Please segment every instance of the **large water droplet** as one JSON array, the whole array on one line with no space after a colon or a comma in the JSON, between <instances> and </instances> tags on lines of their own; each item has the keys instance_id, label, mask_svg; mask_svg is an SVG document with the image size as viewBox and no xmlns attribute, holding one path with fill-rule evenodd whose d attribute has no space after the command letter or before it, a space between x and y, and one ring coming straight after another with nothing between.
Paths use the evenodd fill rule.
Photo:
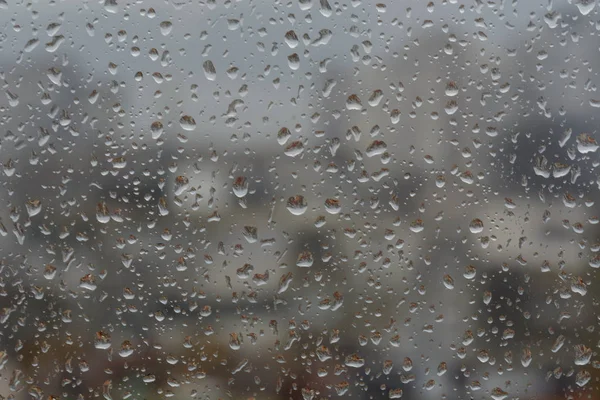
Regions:
<instances>
[{"instance_id":1,"label":"large water droplet","mask_svg":"<svg viewBox=\"0 0 600 400\"><path fill-rule=\"evenodd\" d=\"M196 122L193 117L192 117L188 115L183 115L180 119L179 121L181 128L187 131L193 131L196 127Z\"/></svg>"},{"instance_id":2,"label":"large water droplet","mask_svg":"<svg viewBox=\"0 0 600 400\"><path fill-rule=\"evenodd\" d=\"M208 60L203 63L203 68L206 79L210 81L214 81L216 78L216 74L217 74L216 70L212 61Z\"/></svg>"},{"instance_id":3,"label":"large water droplet","mask_svg":"<svg viewBox=\"0 0 600 400\"><path fill-rule=\"evenodd\" d=\"M596 4L596 0L574 0L573 2L577 7L581 14L585 16L587 15L595 8Z\"/></svg>"},{"instance_id":4,"label":"large water droplet","mask_svg":"<svg viewBox=\"0 0 600 400\"><path fill-rule=\"evenodd\" d=\"M286 206L289 212L295 215L301 215L305 213L307 209L308 205L302 195L297 195L289 198Z\"/></svg>"}]
</instances>

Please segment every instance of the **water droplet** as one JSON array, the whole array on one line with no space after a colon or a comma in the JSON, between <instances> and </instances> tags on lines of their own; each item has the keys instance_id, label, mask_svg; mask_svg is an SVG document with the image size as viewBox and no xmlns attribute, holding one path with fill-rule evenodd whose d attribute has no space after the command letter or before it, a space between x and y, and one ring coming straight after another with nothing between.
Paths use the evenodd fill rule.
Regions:
<instances>
[{"instance_id":1,"label":"water droplet","mask_svg":"<svg viewBox=\"0 0 600 400\"><path fill-rule=\"evenodd\" d=\"M383 99L383 91L376 89L378 90L374 90L368 100L368 104L372 107L377 107L382 99Z\"/></svg>"},{"instance_id":2,"label":"water droplet","mask_svg":"<svg viewBox=\"0 0 600 400\"><path fill-rule=\"evenodd\" d=\"M111 346L111 336L108 334L102 331L98 331L95 336L94 344L95 348L105 350L110 348Z\"/></svg>"},{"instance_id":3,"label":"water droplet","mask_svg":"<svg viewBox=\"0 0 600 400\"><path fill-rule=\"evenodd\" d=\"M246 178L242 176L239 176L234 180L233 185L233 193L234 193L236 197L241 198L245 197L247 195L249 188L249 184Z\"/></svg>"},{"instance_id":4,"label":"water droplet","mask_svg":"<svg viewBox=\"0 0 600 400\"><path fill-rule=\"evenodd\" d=\"M166 36L170 34L172 30L172 23L169 21L164 21L159 24L159 25L161 33L164 36Z\"/></svg>"},{"instance_id":5,"label":"water droplet","mask_svg":"<svg viewBox=\"0 0 600 400\"><path fill-rule=\"evenodd\" d=\"M277 137L278 144L284 146L291 136L291 133L289 129L285 127L282 127L278 132Z\"/></svg>"},{"instance_id":6,"label":"water droplet","mask_svg":"<svg viewBox=\"0 0 600 400\"><path fill-rule=\"evenodd\" d=\"M98 221L98 222L106 224L110 221L110 214L107 206L105 202L101 201L103 202L98 203L96 211L96 217Z\"/></svg>"},{"instance_id":7,"label":"water droplet","mask_svg":"<svg viewBox=\"0 0 600 400\"><path fill-rule=\"evenodd\" d=\"M183 115L180 119L179 121L181 128L187 131L193 131L196 127L196 121L192 117L187 115Z\"/></svg>"},{"instance_id":8,"label":"water droplet","mask_svg":"<svg viewBox=\"0 0 600 400\"><path fill-rule=\"evenodd\" d=\"M212 307L209 305L205 305L200 309L199 314L203 317L209 317L212 313Z\"/></svg>"},{"instance_id":9,"label":"water droplet","mask_svg":"<svg viewBox=\"0 0 600 400\"><path fill-rule=\"evenodd\" d=\"M258 241L258 239L257 228L253 226L245 226L242 232L242 233L244 237L247 241L249 243L254 243Z\"/></svg>"},{"instance_id":10,"label":"water droplet","mask_svg":"<svg viewBox=\"0 0 600 400\"><path fill-rule=\"evenodd\" d=\"M300 141L294 141L289 145L285 148L284 153L285 154L290 157L295 157L303 153L304 149L304 144Z\"/></svg>"},{"instance_id":11,"label":"water droplet","mask_svg":"<svg viewBox=\"0 0 600 400\"><path fill-rule=\"evenodd\" d=\"M311 7L312 9L313 1L314 0L298 0L298 4L300 9L303 11L309 10Z\"/></svg>"},{"instance_id":12,"label":"water droplet","mask_svg":"<svg viewBox=\"0 0 600 400\"><path fill-rule=\"evenodd\" d=\"M159 121L156 121L151 124L151 129L152 139L156 140L160 138L164 132L163 124Z\"/></svg>"},{"instance_id":13,"label":"water droplet","mask_svg":"<svg viewBox=\"0 0 600 400\"><path fill-rule=\"evenodd\" d=\"M591 348L589 348L582 344L581 344L574 346L575 357L574 364L580 366L587 365L590 361L593 354L593 352Z\"/></svg>"},{"instance_id":14,"label":"water droplet","mask_svg":"<svg viewBox=\"0 0 600 400\"><path fill-rule=\"evenodd\" d=\"M58 269L52 265L48 264L45 268L43 274L45 279L50 280L52 280L56 275L56 270Z\"/></svg>"},{"instance_id":15,"label":"water droplet","mask_svg":"<svg viewBox=\"0 0 600 400\"><path fill-rule=\"evenodd\" d=\"M216 74L217 74L216 70L212 61L208 60L203 63L203 68L206 79L210 81L214 81L216 78Z\"/></svg>"},{"instance_id":16,"label":"water droplet","mask_svg":"<svg viewBox=\"0 0 600 400\"><path fill-rule=\"evenodd\" d=\"M473 173L470 171L464 171L460 176L461 181L467 184L473 184L474 180Z\"/></svg>"},{"instance_id":17,"label":"water droplet","mask_svg":"<svg viewBox=\"0 0 600 400\"><path fill-rule=\"evenodd\" d=\"M280 278L278 290L278 294L280 294L284 293L288 289L291 282L293 278L293 274L291 272L287 272L289 273L282 275L282 277Z\"/></svg>"},{"instance_id":18,"label":"water droplet","mask_svg":"<svg viewBox=\"0 0 600 400\"><path fill-rule=\"evenodd\" d=\"M34 50L38 45L40 41L37 38L33 38L28 41L25 46L24 49L25 52L30 52Z\"/></svg>"},{"instance_id":19,"label":"water droplet","mask_svg":"<svg viewBox=\"0 0 600 400\"><path fill-rule=\"evenodd\" d=\"M254 266L250 264L246 263L241 267L236 270L236 274L239 279L247 279L250 277L254 270Z\"/></svg>"},{"instance_id":20,"label":"water droplet","mask_svg":"<svg viewBox=\"0 0 600 400\"><path fill-rule=\"evenodd\" d=\"M375 140L367 147L366 152L367 156L370 157L374 157L374 156L383 154L387 150L387 146L386 143L380 140Z\"/></svg>"},{"instance_id":21,"label":"water droplet","mask_svg":"<svg viewBox=\"0 0 600 400\"><path fill-rule=\"evenodd\" d=\"M484 225L482 221L480 219L476 218L470 222L469 227L470 231L475 234L480 233L483 231Z\"/></svg>"},{"instance_id":22,"label":"water droplet","mask_svg":"<svg viewBox=\"0 0 600 400\"><path fill-rule=\"evenodd\" d=\"M492 299L492 293L489 291L485 291L483 295L483 300L484 304L489 305Z\"/></svg>"},{"instance_id":23,"label":"water droplet","mask_svg":"<svg viewBox=\"0 0 600 400\"><path fill-rule=\"evenodd\" d=\"M432 390L435 386L435 380L431 379L424 384L424 389L428 390Z\"/></svg>"},{"instance_id":24,"label":"water droplet","mask_svg":"<svg viewBox=\"0 0 600 400\"><path fill-rule=\"evenodd\" d=\"M532 354L531 350L527 347L522 350L521 359L521 363L525 368L529 366L532 360Z\"/></svg>"},{"instance_id":25,"label":"water droplet","mask_svg":"<svg viewBox=\"0 0 600 400\"><path fill-rule=\"evenodd\" d=\"M48 36L53 36L57 34L60 29L62 25L60 23L52 22L53 23L49 23L46 29L46 32Z\"/></svg>"},{"instance_id":26,"label":"water droplet","mask_svg":"<svg viewBox=\"0 0 600 400\"><path fill-rule=\"evenodd\" d=\"M421 219L417 219L412 222L411 223L409 229L413 232L418 233L424 230L424 223Z\"/></svg>"},{"instance_id":27,"label":"water droplet","mask_svg":"<svg viewBox=\"0 0 600 400\"><path fill-rule=\"evenodd\" d=\"M446 362L442 362L438 365L437 370L437 375L440 376L444 375L447 371L448 369L447 364Z\"/></svg>"},{"instance_id":28,"label":"water droplet","mask_svg":"<svg viewBox=\"0 0 600 400\"><path fill-rule=\"evenodd\" d=\"M112 13L114 14L118 12L118 5L117 0L105 0L104 3L104 8L107 12Z\"/></svg>"},{"instance_id":29,"label":"water droplet","mask_svg":"<svg viewBox=\"0 0 600 400\"><path fill-rule=\"evenodd\" d=\"M346 103L346 109L349 110L362 110L363 107L360 99L356 94L352 94L347 98Z\"/></svg>"},{"instance_id":30,"label":"water droplet","mask_svg":"<svg viewBox=\"0 0 600 400\"><path fill-rule=\"evenodd\" d=\"M444 109L447 115L453 115L458 109L458 103L455 101L457 100L449 100L446 104Z\"/></svg>"},{"instance_id":31,"label":"water droplet","mask_svg":"<svg viewBox=\"0 0 600 400\"><path fill-rule=\"evenodd\" d=\"M451 81L446 84L445 93L447 96L452 97L456 96L458 94L459 90L457 85L456 82L452 81Z\"/></svg>"},{"instance_id":32,"label":"water droplet","mask_svg":"<svg viewBox=\"0 0 600 400\"><path fill-rule=\"evenodd\" d=\"M286 206L289 212L297 216L301 215L305 213L308 207L308 205L305 200L303 196L297 195L289 198Z\"/></svg>"},{"instance_id":33,"label":"water droplet","mask_svg":"<svg viewBox=\"0 0 600 400\"><path fill-rule=\"evenodd\" d=\"M169 214L168 206L167 203L166 199L164 197L160 197L162 198L159 198L158 207L160 217L161 216L165 216Z\"/></svg>"},{"instance_id":34,"label":"water droplet","mask_svg":"<svg viewBox=\"0 0 600 400\"><path fill-rule=\"evenodd\" d=\"M466 279L471 280L475 278L476 274L476 269L475 267L471 265L467 265L463 274L463 275Z\"/></svg>"},{"instance_id":35,"label":"water droplet","mask_svg":"<svg viewBox=\"0 0 600 400\"><path fill-rule=\"evenodd\" d=\"M402 364L402 368L407 372L412 370L413 366L413 362L412 361L409 357L405 357Z\"/></svg>"},{"instance_id":36,"label":"water droplet","mask_svg":"<svg viewBox=\"0 0 600 400\"><path fill-rule=\"evenodd\" d=\"M359 356L358 354L354 353L355 354L348 355L345 359L345 365L350 367L357 368L363 367L365 363L365 359Z\"/></svg>"},{"instance_id":37,"label":"water droplet","mask_svg":"<svg viewBox=\"0 0 600 400\"><path fill-rule=\"evenodd\" d=\"M445 276L444 274L443 280L444 286L448 289L454 289L454 280L450 275L446 274Z\"/></svg>"},{"instance_id":38,"label":"water droplet","mask_svg":"<svg viewBox=\"0 0 600 400\"><path fill-rule=\"evenodd\" d=\"M341 204L339 200L331 198L327 198L325 202L325 209L328 213L333 214L339 214L341 211Z\"/></svg>"},{"instance_id":39,"label":"water droplet","mask_svg":"<svg viewBox=\"0 0 600 400\"><path fill-rule=\"evenodd\" d=\"M288 61L288 65L290 69L294 71L299 69L300 65L300 59L297 53L293 53L287 57Z\"/></svg>"},{"instance_id":40,"label":"water droplet","mask_svg":"<svg viewBox=\"0 0 600 400\"><path fill-rule=\"evenodd\" d=\"M444 187L446 182L446 178L442 175L438 175L436 178L435 182L437 187L440 188Z\"/></svg>"},{"instance_id":41,"label":"water droplet","mask_svg":"<svg viewBox=\"0 0 600 400\"><path fill-rule=\"evenodd\" d=\"M508 393L504 391L500 388L499 387L495 387L491 392L491 396L493 400L503 400L507 398L508 397Z\"/></svg>"},{"instance_id":42,"label":"water droplet","mask_svg":"<svg viewBox=\"0 0 600 400\"><path fill-rule=\"evenodd\" d=\"M569 208L575 208L577 202L575 197L569 193L565 193L562 197L564 205Z\"/></svg>"},{"instance_id":43,"label":"water droplet","mask_svg":"<svg viewBox=\"0 0 600 400\"><path fill-rule=\"evenodd\" d=\"M241 343L240 336L237 335L239 334L234 333L230 333L229 346L232 350L239 350L241 347Z\"/></svg>"},{"instance_id":44,"label":"water droplet","mask_svg":"<svg viewBox=\"0 0 600 400\"><path fill-rule=\"evenodd\" d=\"M587 15L595 8L596 4L596 0L573 0L573 5L574 3L577 7L580 13L585 16Z\"/></svg>"},{"instance_id":45,"label":"water droplet","mask_svg":"<svg viewBox=\"0 0 600 400\"><path fill-rule=\"evenodd\" d=\"M292 29L285 34L285 41L288 46L293 49L293 48L297 47L297 46L299 42L298 38L296 34Z\"/></svg>"},{"instance_id":46,"label":"water droplet","mask_svg":"<svg viewBox=\"0 0 600 400\"><path fill-rule=\"evenodd\" d=\"M45 44L45 50L50 53L54 53L60 46L65 41L65 37L61 35L58 35L53 37L51 41Z\"/></svg>"},{"instance_id":47,"label":"water droplet","mask_svg":"<svg viewBox=\"0 0 600 400\"><path fill-rule=\"evenodd\" d=\"M342 382L335 384L334 387L335 391L338 396L342 396L346 394L350 387L350 384L346 381L342 381Z\"/></svg>"},{"instance_id":48,"label":"water droplet","mask_svg":"<svg viewBox=\"0 0 600 400\"><path fill-rule=\"evenodd\" d=\"M573 292L578 294L582 296L585 296L587 292L587 286L583 280L582 278L575 278L572 283L571 285L571 289Z\"/></svg>"},{"instance_id":49,"label":"water droplet","mask_svg":"<svg viewBox=\"0 0 600 400\"><path fill-rule=\"evenodd\" d=\"M394 125L399 123L401 118L401 114L400 110L396 109L393 109L390 113L390 119L392 123Z\"/></svg>"},{"instance_id":50,"label":"water droplet","mask_svg":"<svg viewBox=\"0 0 600 400\"><path fill-rule=\"evenodd\" d=\"M119 355L124 358L128 357L132 355L134 351L134 348L130 341L126 340L124 341L123 341L119 350Z\"/></svg>"},{"instance_id":51,"label":"water droplet","mask_svg":"<svg viewBox=\"0 0 600 400\"><path fill-rule=\"evenodd\" d=\"M187 177L183 176L177 176L175 179L174 192L175 196L179 196L185 192L189 187L189 181Z\"/></svg>"},{"instance_id":52,"label":"water droplet","mask_svg":"<svg viewBox=\"0 0 600 400\"><path fill-rule=\"evenodd\" d=\"M34 199L36 200L28 200L26 203L26 207L29 218L37 215L41 212L42 208L42 204L40 200Z\"/></svg>"},{"instance_id":53,"label":"water droplet","mask_svg":"<svg viewBox=\"0 0 600 400\"><path fill-rule=\"evenodd\" d=\"M307 250L302 252L298 255L298 256L296 264L298 267L307 268L312 267L314 260L312 252L311 252Z\"/></svg>"},{"instance_id":54,"label":"water droplet","mask_svg":"<svg viewBox=\"0 0 600 400\"><path fill-rule=\"evenodd\" d=\"M581 370L583 371L578 372L576 376L576 383L579 387L583 387L584 386L590 381L592 377L590 373L585 370Z\"/></svg>"},{"instance_id":55,"label":"water droplet","mask_svg":"<svg viewBox=\"0 0 600 400\"><path fill-rule=\"evenodd\" d=\"M592 152L596 152L599 147L595 139L593 139L589 134L583 133L577 136L577 148L580 153L584 154Z\"/></svg>"},{"instance_id":56,"label":"water droplet","mask_svg":"<svg viewBox=\"0 0 600 400\"><path fill-rule=\"evenodd\" d=\"M88 274L86 275L80 279L80 282L79 287L83 289L85 289L89 291L95 291L97 287L96 283L96 279L93 274Z\"/></svg>"}]
</instances>

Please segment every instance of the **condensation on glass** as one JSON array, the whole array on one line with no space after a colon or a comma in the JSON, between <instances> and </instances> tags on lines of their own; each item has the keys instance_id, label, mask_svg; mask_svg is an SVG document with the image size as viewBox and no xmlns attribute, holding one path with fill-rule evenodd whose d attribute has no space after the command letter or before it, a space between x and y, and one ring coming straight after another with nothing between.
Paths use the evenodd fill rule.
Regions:
<instances>
[{"instance_id":1,"label":"condensation on glass","mask_svg":"<svg viewBox=\"0 0 600 400\"><path fill-rule=\"evenodd\" d=\"M597 271L600 267L598 147L600 9L595 0L391 1L276 0L0 1L0 124L0 399L332 399L599 399Z\"/></svg>"}]
</instances>

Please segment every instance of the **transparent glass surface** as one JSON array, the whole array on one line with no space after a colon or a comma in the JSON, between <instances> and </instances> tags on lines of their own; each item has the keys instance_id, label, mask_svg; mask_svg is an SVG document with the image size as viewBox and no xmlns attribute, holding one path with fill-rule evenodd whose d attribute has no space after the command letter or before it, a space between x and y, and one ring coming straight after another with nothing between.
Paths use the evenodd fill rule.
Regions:
<instances>
[{"instance_id":1,"label":"transparent glass surface","mask_svg":"<svg viewBox=\"0 0 600 400\"><path fill-rule=\"evenodd\" d=\"M600 263L599 145L600 19L596 0L397 0L384 3L356 0L146 0L142 1L0 0L0 219L0 399L397 399L599 399L598 270Z\"/></svg>"}]
</instances>

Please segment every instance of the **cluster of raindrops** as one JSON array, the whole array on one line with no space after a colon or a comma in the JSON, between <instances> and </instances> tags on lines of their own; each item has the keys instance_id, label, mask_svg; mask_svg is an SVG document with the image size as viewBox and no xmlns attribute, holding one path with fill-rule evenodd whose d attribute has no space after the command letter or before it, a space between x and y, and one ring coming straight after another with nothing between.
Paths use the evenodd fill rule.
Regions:
<instances>
[{"instance_id":1,"label":"cluster of raindrops","mask_svg":"<svg viewBox=\"0 0 600 400\"><path fill-rule=\"evenodd\" d=\"M599 50L596 0L553 2L436 0L427 2L374 3L362 1L142 1L128 3L115 0L70 5L52 1L10 4L0 0L5 30L0 36L3 133L0 142L3 210L0 214L0 365L0 391L7 399L168 398L285 398L315 400L333 397L446 399L591 398L598 392L596 286L600 259L598 191L600 186L596 120Z\"/></svg>"}]
</instances>

